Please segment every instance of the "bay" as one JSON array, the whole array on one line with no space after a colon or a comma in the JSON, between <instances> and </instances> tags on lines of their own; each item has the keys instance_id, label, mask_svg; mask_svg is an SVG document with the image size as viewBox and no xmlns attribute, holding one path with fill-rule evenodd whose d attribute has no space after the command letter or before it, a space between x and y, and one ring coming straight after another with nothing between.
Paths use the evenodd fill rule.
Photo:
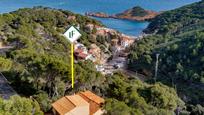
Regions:
<instances>
[{"instance_id":1,"label":"bay","mask_svg":"<svg viewBox=\"0 0 204 115\"><path fill-rule=\"evenodd\" d=\"M109 14L112 14L119 13L125 10L135 6L140 6L146 9L157 11L164 11L174 9L182 6L188 4L199 1L201 0L0 0L0 13L5 13L16 10L20 8L30 7L37 6L42 6L61 9L69 10L73 12L83 14L86 12L105 12ZM148 26L148 22L141 22L124 20L114 19L94 18L100 21L105 25L110 28L112 28L129 35L139 35L142 31L142 30Z\"/></svg>"}]
</instances>

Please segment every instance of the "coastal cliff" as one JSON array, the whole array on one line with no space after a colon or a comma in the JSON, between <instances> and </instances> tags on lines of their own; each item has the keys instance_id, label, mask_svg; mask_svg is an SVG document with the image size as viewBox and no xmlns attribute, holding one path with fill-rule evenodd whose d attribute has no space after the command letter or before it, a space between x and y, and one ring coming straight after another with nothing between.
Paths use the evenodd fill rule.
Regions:
<instances>
[{"instance_id":1,"label":"coastal cliff","mask_svg":"<svg viewBox=\"0 0 204 115\"><path fill-rule=\"evenodd\" d=\"M147 21L152 19L161 13L149 10L146 10L138 6L135 7L134 7L125 11L124 12L112 15L109 15L103 12L98 12L92 13L94 12L89 12L85 13L85 15L90 16L104 18L108 18L123 19L137 21Z\"/></svg>"}]
</instances>

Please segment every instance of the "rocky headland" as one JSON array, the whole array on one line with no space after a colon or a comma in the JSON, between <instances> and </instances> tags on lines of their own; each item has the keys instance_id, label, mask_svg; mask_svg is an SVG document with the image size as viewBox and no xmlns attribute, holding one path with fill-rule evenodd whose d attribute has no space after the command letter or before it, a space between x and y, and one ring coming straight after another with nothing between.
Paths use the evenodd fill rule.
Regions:
<instances>
[{"instance_id":1,"label":"rocky headland","mask_svg":"<svg viewBox=\"0 0 204 115\"><path fill-rule=\"evenodd\" d=\"M147 21L152 19L161 13L159 12L152 11L150 10L146 10L138 6L134 7L125 11L124 12L112 15L107 14L103 12L89 12L85 13L85 15L90 16L102 18L108 18L123 19L137 21Z\"/></svg>"}]
</instances>

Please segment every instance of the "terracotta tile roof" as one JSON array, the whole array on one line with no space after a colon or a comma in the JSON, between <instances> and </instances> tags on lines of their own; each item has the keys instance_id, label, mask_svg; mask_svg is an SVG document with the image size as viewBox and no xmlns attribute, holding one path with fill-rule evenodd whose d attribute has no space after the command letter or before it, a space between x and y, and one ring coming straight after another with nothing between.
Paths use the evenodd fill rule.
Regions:
<instances>
[{"instance_id":1,"label":"terracotta tile roof","mask_svg":"<svg viewBox=\"0 0 204 115\"><path fill-rule=\"evenodd\" d=\"M83 53L79 53L77 56L83 59L85 59L88 55Z\"/></svg>"},{"instance_id":2,"label":"terracotta tile roof","mask_svg":"<svg viewBox=\"0 0 204 115\"><path fill-rule=\"evenodd\" d=\"M84 91L86 92L81 92L78 94L90 104L89 111L90 111L90 115L94 115L97 111L101 109L101 104L104 103L104 99L100 97L89 91Z\"/></svg>"},{"instance_id":3,"label":"terracotta tile roof","mask_svg":"<svg viewBox=\"0 0 204 115\"><path fill-rule=\"evenodd\" d=\"M68 16L68 18L66 19L71 20L75 20L77 18L74 16Z\"/></svg>"},{"instance_id":4,"label":"terracotta tile roof","mask_svg":"<svg viewBox=\"0 0 204 115\"><path fill-rule=\"evenodd\" d=\"M75 51L75 53L79 53L83 52L83 49L75 49L74 53Z\"/></svg>"},{"instance_id":5,"label":"terracotta tile roof","mask_svg":"<svg viewBox=\"0 0 204 115\"><path fill-rule=\"evenodd\" d=\"M96 95L90 91L84 91L86 92L81 92L79 93L91 100L98 104L104 103L106 101L104 99Z\"/></svg>"},{"instance_id":6,"label":"terracotta tile roof","mask_svg":"<svg viewBox=\"0 0 204 115\"><path fill-rule=\"evenodd\" d=\"M128 40L126 41L130 40L130 39L126 37L122 37L121 39L124 40Z\"/></svg>"},{"instance_id":7,"label":"terracotta tile roof","mask_svg":"<svg viewBox=\"0 0 204 115\"><path fill-rule=\"evenodd\" d=\"M102 35L106 33L104 30L97 30L97 34L98 34Z\"/></svg>"},{"instance_id":8,"label":"terracotta tile roof","mask_svg":"<svg viewBox=\"0 0 204 115\"><path fill-rule=\"evenodd\" d=\"M91 54L95 53L94 52L94 49L90 49L88 52Z\"/></svg>"},{"instance_id":9,"label":"terracotta tile roof","mask_svg":"<svg viewBox=\"0 0 204 115\"><path fill-rule=\"evenodd\" d=\"M52 106L60 115L63 115L75 108L75 105L69 101L66 97L64 97L60 99L53 103Z\"/></svg>"},{"instance_id":10,"label":"terracotta tile roof","mask_svg":"<svg viewBox=\"0 0 204 115\"><path fill-rule=\"evenodd\" d=\"M112 39L111 41L116 42L120 41L117 39Z\"/></svg>"},{"instance_id":11,"label":"terracotta tile roof","mask_svg":"<svg viewBox=\"0 0 204 115\"><path fill-rule=\"evenodd\" d=\"M52 104L52 106L60 115L64 115L68 113L73 109L80 106L89 106L89 114L92 115L93 115L100 110L101 110L101 104L104 103L104 99L96 95L90 91L86 91L84 92L80 92L76 95L68 96L63 97Z\"/></svg>"},{"instance_id":12,"label":"terracotta tile roof","mask_svg":"<svg viewBox=\"0 0 204 115\"><path fill-rule=\"evenodd\" d=\"M89 103L85 101L81 96L77 95L72 95L74 96L66 96L66 98L72 102L75 106L87 106L88 104Z\"/></svg>"},{"instance_id":13,"label":"terracotta tile roof","mask_svg":"<svg viewBox=\"0 0 204 115\"><path fill-rule=\"evenodd\" d=\"M52 104L53 108L61 115L63 115L67 113L76 107L81 106L89 106L89 103L84 100L81 96L77 95L73 95L71 96L67 96L63 97Z\"/></svg>"},{"instance_id":14,"label":"terracotta tile roof","mask_svg":"<svg viewBox=\"0 0 204 115\"><path fill-rule=\"evenodd\" d=\"M121 40L126 41L134 41L134 39L127 37L123 36L122 38L121 36Z\"/></svg>"}]
</instances>

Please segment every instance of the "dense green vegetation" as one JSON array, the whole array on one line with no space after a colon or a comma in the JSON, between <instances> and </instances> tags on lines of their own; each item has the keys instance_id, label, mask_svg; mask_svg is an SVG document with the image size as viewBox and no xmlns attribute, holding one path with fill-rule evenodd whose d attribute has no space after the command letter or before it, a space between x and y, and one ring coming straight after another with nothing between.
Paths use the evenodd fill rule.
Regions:
<instances>
[{"instance_id":1,"label":"dense green vegetation","mask_svg":"<svg viewBox=\"0 0 204 115\"><path fill-rule=\"evenodd\" d=\"M135 6L137 7L133 7L131 12L131 16L142 16L142 17L146 15L147 15L147 11L144 11L146 10L142 8L139 6Z\"/></svg>"},{"instance_id":2,"label":"dense green vegetation","mask_svg":"<svg viewBox=\"0 0 204 115\"><path fill-rule=\"evenodd\" d=\"M106 109L108 114L113 115L143 115L141 114L148 115L172 115L174 111L177 107L184 108L184 104L181 100L177 95L174 89L161 84L162 83L157 83L152 85L144 83L138 80L131 79L127 79L127 77L126 76L119 73L117 73L112 76L108 78L105 86L107 91L103 94L106 94L108 98L106 102L105 109Z\"/></svg>"},{"instance_id":3,"label":"dense green vegetation","mask_svg":"<svg viewBox=\"0 0 204 115\"><path fill-rule=\"evenodd\" d=\"M72 93L80 89L89 88L91 89L92 87L103 79L103 75L95 70L93 63L88 61L82 62L75 64L76 72L75 76L76 80L76 86L80 86L71 91L71 79L69 67L70 60L69 53L70 45L66 39L62 35L68 26L72 25L76 25L80 24L81 32L83 34L80 41L86 45L89 45L94 38L89 35L86 31L86 24L102 25L95 20L89 18L84 16L72 13L68 11L64 11L40 7L32 8L32 9L28 8L20 9L16 11L9 13L0 15L0 42L4 42L4 45L10 45L14 47L9 50L5 52L7 53L2 53L0 57L0 68L1 70L10 82L14 89L20 94L24 96L33 96L39 103L43 111L48 111L51 107L50 103L54 100L61 97L66 93ZM73 17L75 18L68 18Z\"/></svg>"},{"instance_id":4,"label":"dense green vegetation","mask_svg":"<svg viewBox=\"0 0 204 115\"><path fill-rule=\"evenodd\" d=\"M204 5L204 1L202 0L201 2L197 3L193 3L193 4L182 7L175 10L167 11L164 13L163 13L152 20L148 27L145 31L147 33L156 33L164 35L166 34L177 35L191 32L201 30L203 30L204 23L203 21L204 15L203 17L204 8L203 10Z\"/></svg>"},{"instance_id":5,"label":"dense green vegetation","mask_svg":"<svg viewBox=\"0 0 204 115\"><path fill-rule=\"evenodd\" d=\"M150 76L156 81L160 81L176 89L179 95L187 104L191 104L195 105L200 104L204 106L204 24L204 8L204 2L203 0L199 2L179 8L175 10L165 12L154 19L153 20L145 31L145 32L150 33L154 33L154 35L149 36L134 44L131 49L132 49L131 53L129 56L130 58L129 69L136 71L145 75ZM159 54L158 63L158 74L156 77L155 75L156 55Z\"/></svg>"},{"instance_id":6,"label":"dense green vegetation","mask_svg":"<svg viewBox=\"0 0 204 115\"><path fill-rule=\"evenodd\" d=\"M12 61L8 59L6 59L2 57L0 57L0 71L6 71L10 70L10 69L12 65Z\"/></svg>"},{"instance_id":7,"label":"dense green vegetation","mask_svg":"<svg viewBox=\"0 0 204 115\"><path fill-rule=\"evenodd\" d=\"M16 91L23 96L31 96L37 101L40 106L42 111L46 112L50 110L52 102L61 97L67 94L72 94L80 90L88 89L103 97L107 100L104 107L107 111L107 115L139 115L143 114L148 115L169 115L173 114L175 110L179 108L182 113L192 114L197 113L203 114L203 107L200 105L193 106L191 105L186 107L185 103L178 97L177 92L186 96L192 95L192 98L200 102L202 96L201 92L199 97L196 92L195 94L189 93L190 94L182 93L189 90L197 92L194 88L180 91L183 88L177 84L179 80L183 80L180 74L185 74L182 72L191 72L186 68L185 61L180 62L182 56L179 56L179 53L186 53L186 59L189 58L189 61L196 63L191 67L195 67L202 63L201 59L197 64L195 58L202 55L202 45L203 31L200 30L193 34L189 33L174 36L170 34L160 35L156 35L143 39L137 44L132 46L132 51L130 57L130 63L129 67L134 71L138 71L147 75L152 75L154 70L155 53L160 53L160 58L159 63L159 68L164 68L159 70L158 79L169 85L169 79L173 78L173 84L177 86L177 90L169 87L159 82L150 84L142 82L133 78L129 78L121 73L116 73L112 76L105 76L95 70L94 64L89 61L78 62L75 66L75 78L76 80L74 89L71 88L71 82L69 66L69 48L70 44L68 42L62 35L68 26L81 24L80 25L82 36L80 41L88 47L92 42L99 46L105 44L108 38L100 36L94 38L90 33L94 34L96 30L91 32L87 31L86 24L93 23L91 24L101 25L100 23L92 19L66 11L52 9L48 8L37 7L32 9L28 8L20 9L14 12L0 15L0 39L4 44L14 46L13 48L4 53L0 56L0 68ZM202 68L198 69L192 69L192 74L186 73L187 75L186 80L192 84L196 81L201 83L203 77L200 77ZM29 99L17 97L13 97L8 101L15 104L14 100L22 100L22 105L27 105L25 100L29 103ZM168 65L169 64L166 60L174 51L176 58L169 58L168 60L172 61L174 65ZM176 44L171 44L166 47L160 43L171 43L172 40L176 40ZM187 46L193 42L196 43L200 43L200 45ZM4 101L0 101L0 107L3 107ZM195 71L197 74L191 79L190 75L194 75ZM188 49L187 52L177 49ZM168 69L169 74L165 74L166 69ZM196 47L196 51L191 51ZM192 54L193 57L187 57ZM31 103L37 103L33 100ZM68 18L71 16L76 18ZM32 108L30 105L26 107ZM39 107L35 106L39 111ZM174 67L176 64L176 71Z\"/></svg>"},{"instance_id":8,"label":"dense green vegetation","mask_svg":"<svg viewBox=\"0 0 204 115\"><path fill-rule=\"evenodd\" d=\"M138 16L142 17L147 15L148 14L146 10L139 6L136 6L128 10L123 13L117 14L117 16L127 15L124 13L127 13L131 16Z\"/></svg>"},{"instance_id":9,"label":"dense green vegetation","mask_svg":"<svg viewBox=\"0 0 204 115\"><path fill-rule=\"evenodd\" d=\"M35 100L27 98L23 98L19 96L13 96L8 100L2 100L4 99L0 98L0 114L3 115L43 115L43 113L40 109L40 106L39 105Z\"/></svg>"}]
</instances>

